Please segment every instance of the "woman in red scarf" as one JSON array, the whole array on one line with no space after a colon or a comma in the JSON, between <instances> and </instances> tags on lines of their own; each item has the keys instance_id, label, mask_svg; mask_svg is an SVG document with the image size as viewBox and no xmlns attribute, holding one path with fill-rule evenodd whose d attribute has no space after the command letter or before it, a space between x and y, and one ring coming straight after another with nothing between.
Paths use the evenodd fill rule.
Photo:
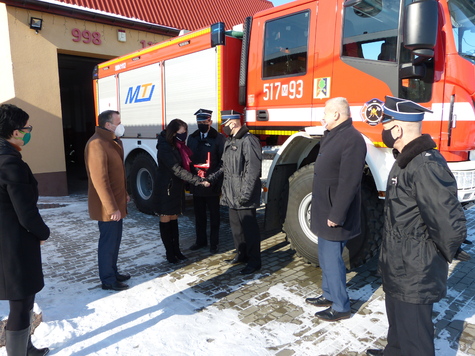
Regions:
<instances>
[{"instance_id":1,"label":"woman in red scarf","mask_svg":"<svg viewBox=\"0 0 475 356\"><path fill-rule=\"evenodd\" d=\"M177 218L184 210L185 196L185 182L195 185L202 185L209 186L209 183L197 176L190 173L191 156L192 152L185 144L187 136L187 124L183 121L179 119L174 119L167 126L166 130L162 131L158 138L157 149L158 173L158 185L156 190L158 203L154 213L160 216L160 234L166 250L166 257L169 263L176 263L187 258L181 252L179 246L179 234Z\"/></svg>"}]
</instances>

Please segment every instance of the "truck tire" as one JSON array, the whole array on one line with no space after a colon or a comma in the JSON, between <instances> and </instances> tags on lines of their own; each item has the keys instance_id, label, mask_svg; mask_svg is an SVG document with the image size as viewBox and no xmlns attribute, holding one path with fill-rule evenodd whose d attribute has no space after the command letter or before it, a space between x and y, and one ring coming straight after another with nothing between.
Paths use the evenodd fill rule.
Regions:
<instances>
[{"instance_id":1,"label":"truck tire","mask_svg":"<svg viewBox=\"0 0 475 356\"><path fill-rule=\"evenodd\" d=\"M144 213L152 215L154 214L154 209L156 205L156 196L154 193L154 187L156 186L157 178L157 165L153 159L149 154L142 152L137 155L134 160L130 171L129 180L129 186L130 186L134 202L138 210Z\"/></svg>"},{"instance_id":2,"label":"truck tire","mask_svg":"<svg viewBox=\"0 0 475 356\"><path fill-rule=\"evenodd\" d=\"M283 227L291 246L304 260L317 266L319 265L318 256L318 237L310 231L310 216L314 167L314 163L303 167L294 173L289 179L288 201L285 221ZM373 184L370 178L364 176L362 183L362 234L348 242L343 255L346 264L350 269L355 268L367 262L376 253L379 248L381 241L383 210L382 208L383 204L378 198Z\"/></svg>"}]
</instances>

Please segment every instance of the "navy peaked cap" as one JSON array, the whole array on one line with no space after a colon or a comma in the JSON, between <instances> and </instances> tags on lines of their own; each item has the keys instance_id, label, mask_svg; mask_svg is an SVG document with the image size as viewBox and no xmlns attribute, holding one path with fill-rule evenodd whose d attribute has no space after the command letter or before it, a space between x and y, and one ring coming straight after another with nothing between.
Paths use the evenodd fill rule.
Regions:
<instances>
[{"instance_id":1,"label":"navy peaked cap","mask_svg":"<svg viewBox=\"0 0 475 356\"><path fill-rule=\"evenodd\" d=\"M236 111L232 110L223 110L225 111L221 111L221 121L223 125L229 120L238 119L240 120L242 114Z\"/></svg>"},{"instance_id":2,"label":"navy peaked cap","mask_svg":"<svg viewBox=\"0 0 475 356\"><path fill-rule=\"evenodd\" d=\"M390 96L385 96L385 102L383 106L384 115L383 113L382 123L388 122L392 120L396 120L410 122L416 122L424 120L424 113L428 112L432 113L432 111L410 100L398 98Z\"/></svg>"},{"instance_id":3,"label":"navy peaked cap","mask_svg":"<svg viewBox=\"0 0 475 356\"><path fill-rule=\"evenodd\" d=\"M207 120L212 117L212 112L211 110L203 109L199 109L198 111L193 114L196 116L196 120L199 121Z\"/></svg>"}]
</instances>

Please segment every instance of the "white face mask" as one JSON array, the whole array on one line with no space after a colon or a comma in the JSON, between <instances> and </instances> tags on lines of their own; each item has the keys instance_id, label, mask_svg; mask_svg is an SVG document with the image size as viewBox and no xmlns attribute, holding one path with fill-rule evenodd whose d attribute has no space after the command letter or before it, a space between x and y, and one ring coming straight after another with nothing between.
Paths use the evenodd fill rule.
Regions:
<instances>
[{"instance_id":1,"label":"white face mask","mask_svg":"<svg viewBox=\"0 0 475 356\"><path fill-rule=\"evenodd\" d=\"M114 132L117 137L122 137L124 135L125 131L125 127L121 124L120 124L118 125L117 125Z\"/></svg>"}]
</instances>

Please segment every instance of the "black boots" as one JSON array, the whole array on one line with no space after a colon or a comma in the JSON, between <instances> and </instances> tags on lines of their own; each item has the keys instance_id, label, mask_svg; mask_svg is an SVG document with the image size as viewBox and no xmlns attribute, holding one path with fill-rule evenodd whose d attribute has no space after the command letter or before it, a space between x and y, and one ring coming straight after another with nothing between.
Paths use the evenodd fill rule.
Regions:
<instances>
[{"instance_id":1,"label":"black boots","mask_svg":"<svg viewBox=\"0 0 475 356\"><path fill-rule=\"evenodd\" d=\"M166 251L166 257L169 262L174 264L178 262L178 260L185 260L186 258L181 252L179 246L179 236L178 225L177 220L170 220L170 222L165 223L160 221L160 230L161 238L165 247Z\"/></svg>"},{"instance_id":2,"label":"black boots","mask_svg":"<svg viewBox=\"0 0 475 356\"><path fill-rule=\"evenodd\" d=\"M173 247L174 254L178 260L185 260L188 258L182 254L180 250L179 243L179 232L178 223L176 219L170 221L171 230Z\"/></svg>"},{"instance_id":3,"label":"black boots","mask_svg":"<svg viewBox=\"0 0 475 356\"><path fill-rule=\"evenodd\" d=\"M45 348L39 349L35 348L31 341L30 331L30 327L19 331L15 331L5 330L7 356L44 356L49 353L49 349Z\"/></svg>"},{"instance_id":4,"label":"black boots","mask_svg":"<svg viewBox=\"0 0 475 356\"><path fill-rule=\"evenodd\" d=\"M27 351L27 356L44 356L48 354L50 350L48 349L50 348L43 348L39 349L35 348L31 341L31 336L30 334L28 338ZM33 317L34 315L33 310L30 310L30 329L31 327L32 322L33 324Z\"/></svg>"},{"instance_id":5,"label":"black boots","mask_svg":"<svg viewBox=\"0 0 475 356\"><path fill-rule=\"evenodd\" d=\"M166 251L166 257L169 263L173 263L174 264L178 262L178 260L174 254L173 249L173 245L171 233L171 229L170 222L161 222L159 223L160 227L160 233L162 241Z\"/></svg>"},{"instance_id":6,"label":"black boots","mask_svg":"<svg viewBox=\"0 0 475 356\"><path fill-rule=\"evenodd\" d=\"M44 356L48 354L49 352L49 348L44 348L38 349L32 344L31 339L31 335L28 339L27 352L27 356Z\"/></svg>"},{"instance_id":7,"label":"black boots","mask_svg":"<svg viewBox=\"0 0 475 356\"><path fill-rule=\"evenodd\" d=\"M19 331L15 331L5 330L6 350L8 356L23 356L27 355L27 350L28 342L30 334L30 327Z\"/></svg>"}]
</instances>

